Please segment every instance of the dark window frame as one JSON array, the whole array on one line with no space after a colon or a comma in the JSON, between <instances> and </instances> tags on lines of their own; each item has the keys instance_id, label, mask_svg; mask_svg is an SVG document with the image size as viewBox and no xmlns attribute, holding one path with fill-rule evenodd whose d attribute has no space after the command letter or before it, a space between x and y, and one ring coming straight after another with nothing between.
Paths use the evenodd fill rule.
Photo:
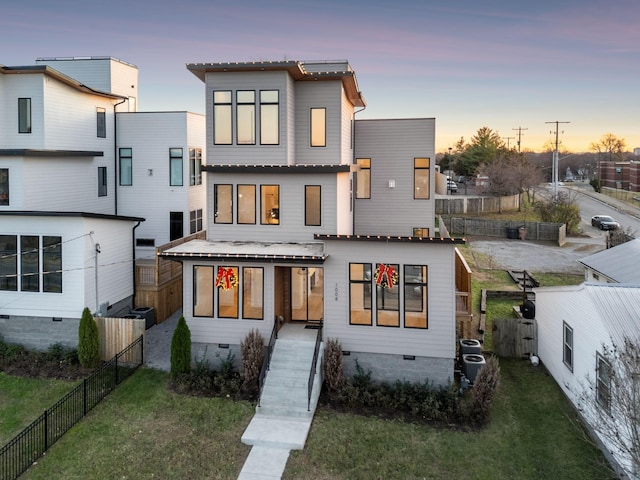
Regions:
<instances>
[{"instance_id":1,"label":"dark window frame","mask_svg":"<svg viewBox=\"0 0 640 480\"><path fill-rule=\"evenodd\" d=\"M256 320L264 320L264 307L265 309L264 301L265 297L264 280L264 267L248 266L242 266L242 293L240 303L242 306L242 310L241 314L243 319ZM260 317L247 315L246 299L250 297L246 295L247 288L246 287L248 281L253 281L253 272L251 275L247 275L247 270L256 271L260 271L261 279L260 277L261 285L261 294Z\"/></svg>"},{"instance_id":2,"label":"dark window frame","mask_svg":"<svg viewBox=\"0 0 640 480\"><path fill-rule=\"evenodd\" d=\"M574 349L574 333L573 328L563 321L563 362L568 369L573 373Z\"/></svg>"},{"instance_id":3,"label":"dark window frame","mask_svg":"<svg viewBox=\"0 0 640 480\"><path fill-rule=\"evenodd\" d=\"M108 174L107 167L103 166L98 166L98 197L103 197L108 196Z\"/></svg>"},{"instance_id":4,"label":"dark window frame","mask_svg":"<svg viewBox=\"0 0 640 480\"><path fill-rule=\"evenodd\" d=\"M133 173L132 168L132 148L124 147L119 149L119 186L132 186ZM127 179L123 172L128 172L128 184Z\"/></svg>"},{"instance_id":5,"label":"dark window frame","mask_svg":"<svg viewBox=\"0 0 640 480\"><path fill-rule=\"evenodd\" d=\"M255 225L257 222L257 216L256 209L257 203L256 199L257 191L256 184L238 184L236 188L236 199L237 205L236 220L237 224L242 225ZM253 221L244 221L244 217L241 222L241 213L243 210L242 206L246 202L253 206ZM244 191L247 187L252 191L253 197L252 201L242 200L245 195Z\"/></svg>"},{"instance_id":6,"label":"dark window frame","mask_svg":"<svg viewBox=\"0 0 640 480\"><path fill-rule=\"evenodd\" d=\"M41 272L40 257L40 241L41 239L39 235L20 235L19 239L20 243L20 291L25 292L40 292L40 276Z\"/></svg>"},{"instance_id":7,"label":"dark window frame","mask_svg":"<svg viewBox=\"0 0 640 480\"><path fill-rule=\"evenodd\" d=\"M279 184L260 184L260 225L281 225L280 192L281 188ZM277 207L272 207L269 213L264 212L266 216L263 216L263 196L264 198L263 189L266 187L276 187L277 197ZM270 222L269 219L275 220Z\"/></svg>"},{"instance_id":8,"label":"dark window frame","mask_svg":"<svg viewBox=\"0 0 640 480\"><path fill-rule=\"evenodd\" d=\"M373 290L372 286L373 278L373 264L369 262L349 262L349 325L360 326L373 326L373 311L372 307L373 303ZM352 320L353 311L351 302L352 298L352 285L362 285L362 291L363 297L362 301L363 305L363 311L370 311L370 316L369 323L354 323ZM362 265L363 277L362 279L354 279L352 276L352 265ZM368 272L369 278L366 277Z\"/></svg>"},{"instance_id":9,"label":"dark window frame","mask_svg":"<svg viewBox=\"0 0 640 480\"><path fill-rule=\"evenodd\" d=\"M0 234L0 247L4 247L0 252L0 291L18 291L18 235L8 235Z\"/></svg>"},{"instance_id":10,"label":"dark window frame","mask_svg":"<svg viewBox=\"0 0 640 480\"><path fill-rule=\"evenodd\" d=\"M233 95L231 90L214 90L212 101L213 105L212 122L213 133L212 131L214 145L232 145L234 136L233 129L234 120L233 117L233 108L232 101ZM226 138L223 142L219 137L217 128L218 122L224 121L226 124L228 122L227 126L229 130L229 137L227 142ZM217 94L228 94L228 100L222 101L223 100L217 101ZM223 119L221 113L226 111L229 120Z\"/></svg>"},{"instance_id":11,"label":"dark window frame","mask_svg":"<svg viewBox=\"0 0 640 480\"><path fill-rule=\"evenodd\" d=\"M184 186L184 172L183 163L184 159L183 154L183 147L173 147L169 149L169 180L170 178L169 186ZM179 183L177 183L178 175L177 174L179 169ZM179 156L177 155L179 150Z\"/></svg>"},{"instance_id":12,"label":"dark window frame","mask_svg":"<svg viewBox=\"0 0 640 480\"><path fill-rule=\"evenodd\" d=\"M376 315L376 326L381 327L396 328L400 328L401 324L400 319L400 283L399 281L390 288L379 285L376 281L376 286L375 290L376 294ZM380 312L397 312L396 324L390 325L380 324ZM397 275L399 275L399 264L391 263L385 263L385 267L393 267ZM376 263L376 271L383 263ZM393 307L394 296L396 299L396 306ZM389 291L390 298L387 299L387 291ZM387 306L387 303L391 303L391 306Z\"/></svg>"},{"instance_id":13,"label":"dark window frame","mask_svg":"<svg viewBox=\"0 0 640 480\"><path fill-rule=\"evenodd\" d=\"M203 230L203 223L202 219L203 211L202 209L197 209L189 212L190 216L190 234L194 234Z\"/></svg>"},{"instance_id":14,"label":"dark window frame","mask_svg":"<svg viewBox=\"0 0 640 480\"><path fill-rule=\"evenodd\" d=\"M214 224L233 224L233 184L214 184ZM221 201L219 190L221 190L220 187L229 187L229 200L230 204L229 221L219 221L220 206L219 204Z\"/></svg>"},{"instance_id":15,"label":"dark window frame","mask_svg":"<svg viewBox=\"0 0 640 480\"><path fill-rule=\"evenodd\" d=\"M184 215L182 211L170 211L169 228L169 237L170 241L185 237L184 236Z\"/></svg>"},{"instance_id":16,"label":"dark window frame","mask_svg":"<svg viewBox=\"0 0 640 480\"><path fill-rule=\"evenodd\" d=\"M256 132L257 128L256 119L256 94L255 90L236 90L235 94L236 98L236 115L235 119L236 133L236 145L241 146L249 145L250 146L256 145ZM250 112L251 122L250 130L245 128L244 124L240 123L244 121L245 114L243 113L246 109ZM242 99L241 96L249 93L253 94L251 101ZM241 135L243 135L248 132L250 139L248 140L241 139Z\"/></svg>"},{"instance_id":17,"label":"dark window frame","mask_svg":"<svg viewBox=\"0 0 640 480\"><path fill-rule=\"evenodd\" d=\"M371 199L371 158L356 158L356 165L361 168L355 173L356 177L356 199ZM366 187L367 193L363 194L360 190L360 180L366 183ZM362 178L359 176L362 175Z\"/></svg>"},{"instance_id":18,"label":"dark window frame","mask_svg":"<svg viewBox=\"0 0 640 480\"><path fill-rule=\"evenodd\" d=\"M18 99L18 133L23 134L32 134L32 99L29 97L22 97Z\"/></svg>"},{"instance_id":19,"label":"dark window frame","mask_svg":"<svg viewBox=\"0 0 640 480\"><path fill-rule=\"evenodd\" d=\"M215 289L214 285L215 279L215 265L193 265L192 270L192 277L193 281L192 290L192 313L195 318L213 318L215 314ZM200 285L198 281L198 275L197 273L199 269L203 269L203 271L210 271L210 276L211 290L209 293L210 299L211 315L200 315L196 313L196 303L198 300L198 286Z\"/></svg>"},{"instance_id":20,"label":"dark window frame","mask_svg":"<svg viewBox=\"0 0 640 480\"><path fill-rule=\"evenodd\" d=\"M0 168L0 206L10 206L10 168Z\"/></svg>"},{"instance_id":21,"label":"dark window frame","mask_svg":"<svg viewBox=\"0 0 640 480\"><path fill-rule=\"evenodd\" d=\"M309 143L310 147L317 148L322 148L327 146L327 107L311 107L309 114L309 136ZM323 130L322 141L318 143L318 139L315 138L314 133L314 128L316 125L316 121L320 121L320 119L315 119L314 112L323 112L323 124L322 126Z\"/></svg>"},{"instance_id":22,"label":"dark window frame","mask_svg":"<svg viewBox=\"0 0 640 480\"><path fill-rule=\"evenodd\" d=\"M259 100L260 132L260 145L280 145L280 121L279 90L275 89L259 90ZM275 106L277 114L276 117L276 125L273 126L264 121L265 113L266 109ZM271 129L274 128L276 135L276 142L264 142L265 133L267 128ZM276 101L263 100L263 94L272 93L274 92L278 95Z\"/></svg>"},{"instance_id":23,"label":"dark window frame","mask_svg":"<svg viewBox=\"0 0 640 480\"><path fill-rule=\"evenodd\" d=\"M404 288L403 297L403 316L404 328L424 330L424 329L428 329L429 324L428 319L429 315L428 282L428 265L408 264L403 264L403 284ZM407 313L422 313L422 309L418 310L410 310L408 306L408 297L416 295L416 288L420 288L420 304L422 305L426 297L426 304L424 314L424 322L425 326L415 326L407 325ZM408 281L410 272L412 268L419 268L420 270L421 281L416 280Z\"/></svg>"},{"instance_id":24,"label":"dark window frame","mask_svg":"<svg viewBox=\"0 0 640 480\"><path fill-rule=\"evenodd\" d=\"M429 200L431 196L430 193L430 166L431 164L430 157L414 157L413 180L414 185L413 192L413 196L414 200ZM418 196L417 194L419 186L418 183L419 173L422 173L426 170L427 188L426 196ZM426 160L428 166L419 165L420 161L423 161Z\"/></svg>"},{"instance_id":25,"label":"dark window frame","mask_svg":"<svg viewBox=\"0 0 640 480\"><path fill-rule=\"evenodd\" d=\"M225 290L220 286L216 287L214 282L214 288L216 291L217 300L216 317L220 319L230 319L234 320L240 318L240 306L242 301L240 287L243 281L239 278L241 269L236 265L231 266L225 265L218 265L214 271L216 281L220 273L220 269L235 269L235 273L238 278L238 285L230 290ZM221 309L223 306L222 302L220 298L222 292L228 292L235 293L235 312L230 315L221 315Z\"/></svg>"},{"instance_id":26,"label":"dark window frame","mask_svg":"<svg viewBox=\"0 0 640 480\"><path fill-rule=\"evenodd\" d=\"M191 186L202 185L202 175L201 171L202 159L202 148L189 148L189 185Z\"/></svg>"},{"instance_id":27,"label":"dark window frame","mask_svg":"<svg viewBox=\"0 0 640 480\"><path fill-rule=\"evenodd\" d=\"M44 235L42 240L43 250L43 257L42 261L43 275L42 281L43 287L43 292L50 293L63 293L62 256L62 238L58 236L48 236Z\"/></svg>"},{"instance_id":28,"label":"dark window frame","mask_svg":"<svg viewBox=\"0 0 640 480\"><path fill-rule=\"evenodd\" d=\"M100 138L107 138L106 119L106 109L102 107L96 107L97 137Z\"/></svg>"}]
</instances>

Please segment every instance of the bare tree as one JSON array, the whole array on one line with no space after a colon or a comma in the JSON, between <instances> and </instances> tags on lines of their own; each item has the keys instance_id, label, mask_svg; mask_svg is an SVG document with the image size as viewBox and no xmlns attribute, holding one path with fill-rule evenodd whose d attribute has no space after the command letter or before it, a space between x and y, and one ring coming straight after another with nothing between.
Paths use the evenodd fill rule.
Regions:
<instances>
[{"instance_id":1,"label":"bare tree","mask_svg":"<svg viewBox=\"0 0 640 480\"><path fill-rule=\"evenodd\" d=\"M626 143L624 139L620 139L611 133L607 133L601 137L601 139L597 142L592 142L589 147L590 150L595 152L604 158L603 159L608 161L621 160L624 154L626 146Z\"/></svg>"},{"instance_id":2,"label":"bare tree","mask_svg":"<svg viewBox=\"0 0 640 480\"><path fill-rule=\"evenodd\" d=\"M626 337L620 346L608 347L604 345L602 354L597 354L595 379L588 377L579 397L579 408L588 423L598 435L607 449L632 478L639 478L640 472L640 343Z\"/></svg>"}]
</instances>

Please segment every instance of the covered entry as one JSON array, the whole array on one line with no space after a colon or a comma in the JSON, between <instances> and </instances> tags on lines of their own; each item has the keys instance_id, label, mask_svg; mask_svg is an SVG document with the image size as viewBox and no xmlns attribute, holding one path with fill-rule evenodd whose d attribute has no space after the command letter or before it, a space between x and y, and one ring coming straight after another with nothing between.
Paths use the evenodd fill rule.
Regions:
<instances>
[{"instance_id":1,"label":"covered entry","mask_svg":"<svg viewBox=\"0 0 640 480\"><path fill-rule=\"evenodd\" d=\"M280 321L285 323L294 322L317 323L323 320L324 312L324 271L323 267L307 266L298 266L292 267L276 266L274 273L274 304L276 317L283 319Z\"/></svg>"}]
</instances>

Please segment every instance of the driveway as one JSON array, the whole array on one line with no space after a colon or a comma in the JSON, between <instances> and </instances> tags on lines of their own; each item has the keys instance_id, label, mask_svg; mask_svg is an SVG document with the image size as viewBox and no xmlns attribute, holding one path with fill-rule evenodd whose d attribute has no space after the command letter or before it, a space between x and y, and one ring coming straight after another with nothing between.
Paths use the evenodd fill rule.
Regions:
<instances>
[{"instance_id":1,"label":"driveway","mask_svg":"<svg viewBox=\"0 0 640 480\"><path fill-rule=\"evenodd\" d=\"M561 247L548 242L535 242L523 240L475 238L471 237L467 239L472 254L478 267L485 269L494 269L554 273L582 274L585 268L577 261L605 249L604 237L568 237L565 245Z\"/></svg>"}]
</instances>

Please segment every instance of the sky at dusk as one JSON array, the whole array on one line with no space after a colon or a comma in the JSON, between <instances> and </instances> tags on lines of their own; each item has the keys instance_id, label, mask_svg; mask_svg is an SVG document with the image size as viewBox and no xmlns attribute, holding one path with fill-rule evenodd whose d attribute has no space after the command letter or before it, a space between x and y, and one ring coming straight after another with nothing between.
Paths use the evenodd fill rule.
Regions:
<instances>
[{"instance_id":1,"label":"sky at dusk","mask_svg":"<svg viewBox=\"0 0 640 480\"><path fill-rule=\"evenodd\" d=\"M139 111L182 110L205 113L204 84L185 68L185 63L285 60L349 60L368 106L356 119L436 117L436 151L445 151L463 137L467 141L483 126L493 129L513 147L518 127L522 127L522 149L541 151L546 142L555 139L553 121L571 122L560 126L560 142L569 151L587 151L590 144L609 132L625 140L629 151L640 146L640 2L636 0L556 0L552 2L523 2L500 0L410 1L336 0L184 0L180 1L114 0L107 2L64 0L4 0L0 8L0 64L11 66L31 65L37 57L112 56L139 67Z\"/></svg>"}]
</instances>

